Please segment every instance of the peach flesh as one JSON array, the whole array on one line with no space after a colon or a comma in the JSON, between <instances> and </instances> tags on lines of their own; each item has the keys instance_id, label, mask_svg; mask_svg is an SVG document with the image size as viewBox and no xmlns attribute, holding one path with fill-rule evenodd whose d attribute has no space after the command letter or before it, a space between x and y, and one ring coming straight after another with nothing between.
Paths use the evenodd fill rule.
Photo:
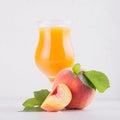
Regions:
<instances>
[{"instance_id":1,"label":"peach flesh","mask_svg":"<svg viewBox=\"0 0 120 120\"><path fill-rule=\"evenodd\" d=\"M90 104L93 99L95 92L95 90L91 88L90 88L84 84L82 82L71 70L64 70L60 72L59 72L55 79L53 88L57 85L61 83L65 84L70 88L72 95L72 99L70 103L68 104L66 108L71 109L82 109Z\"/></svg>"},{"instance_id":2,"label":"peach flesh","mask_svg":"<svg viewBox=\"0 0 120 120\"><path fill-rule=\"evenodd\" d=\"M53 90L47 97L43 103L42 102L41 108L47 111L53 112L61 110L65 108L70 102L72 98L72 95L70 89L64 84L58 84Z\"/></svg>"}]
</instances>

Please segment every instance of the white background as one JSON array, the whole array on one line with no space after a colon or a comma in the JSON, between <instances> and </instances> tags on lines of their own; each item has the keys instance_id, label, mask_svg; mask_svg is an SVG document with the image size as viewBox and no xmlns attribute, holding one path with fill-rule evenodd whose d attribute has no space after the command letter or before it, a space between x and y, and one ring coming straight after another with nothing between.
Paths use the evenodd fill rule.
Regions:
<instances>
[{"instance_id":1,"label":"white background","mask_svg":"<svg viewBox=\"0 0 120 120\"><path fill-rule=\"evenodd\" d=\"M76 62L78 62L83 66L81 67L88 70L95 69L106 73L110 80L111 86L104 94L100 94L97 92L95 100L120 100L120 93L119 95L120 87L120 69L120 47L119 49L120 41L120 0L0 0L0 98L25 98L33 96L33 91L48 87L50 83L49 82L44 74L39 71L35 64L34 59L34 55L38 40L38 36L37 21L42 20L57 19L68 20L72 20L72 28L71 39L75 53L76 57Z\"/></svg>"}]
</instances>

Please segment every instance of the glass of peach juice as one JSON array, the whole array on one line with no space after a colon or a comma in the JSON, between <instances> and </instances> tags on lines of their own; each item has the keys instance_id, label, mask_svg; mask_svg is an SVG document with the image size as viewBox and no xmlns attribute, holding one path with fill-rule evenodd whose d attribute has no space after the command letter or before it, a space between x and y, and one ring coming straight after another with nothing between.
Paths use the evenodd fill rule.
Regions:
<instances>
[{"instance_id":1,"label":"glass of peach juice","mask_svg":"<svg viewBox=\"0 0 120 120\"><path fill-rule=\"evenodd\" d=\"M74 54L72 46L70 39L70 31L71 33L70 24L71 24L70 21L61 21L57 20L59 21L43 21L39 22L39 38L37 46L35 53L35 62L37 66L49 79L52 83L54 81L55 77L59 71L65 68L68 68L72 66L74 62Z\"/></svg>"}]
</instances>

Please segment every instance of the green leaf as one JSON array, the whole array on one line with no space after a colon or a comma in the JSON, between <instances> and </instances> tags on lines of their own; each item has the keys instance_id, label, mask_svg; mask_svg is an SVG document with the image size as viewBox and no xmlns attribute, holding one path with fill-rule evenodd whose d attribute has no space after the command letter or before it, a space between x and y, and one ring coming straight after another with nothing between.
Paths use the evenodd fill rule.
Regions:
<instances>
[{"instance_id":1,"label":"green leaf","mask_svg":"<svg viewBox=\"0 0 120 120\"><path fill-rule=\"evenodd\" d=\"M81 81L87 86L96 90L95 86L91 83L89 79L87 77L86 78L84 74L79 74L78 76Z\"/></svg>"},{"instance_id":2,"label":"green leaf","mask_svg":"<svg viewBox=\"0 0 120 120\"><path fill-rule=\"evenodd\" d=\"M50 92L46 89L43 89L39 91L35 91L34 94L34 98L30 98L26 100L23 104L24 108L25 107L23 111L33 112L38 111L42 111L44 110L40 108L41 105Z\"/></svg>"},{"instance_id":3,"label":"green leaf","mask_svg":"<svg viewBox=\"0 0 120 120\"><path fill-rule=\"evenodd\" d=\"M45 111L39 107L25 107L23 111L24 112L34 112Z\"/></svg>"},{"instance_id":4,"label":"green leaf","mask_svg":"<svg viewBox=\"0 0 120 120\"><path fill-rule=\"evenodd\" d=\"M35 91L34 94L34 96L39 102L40 107L41 105L50 92L46 89L43 89L39 91Z\"/></svg>"},{"instance_id":5,"label":"green leaf","mask_svg":"<svg viewBox=\"0 0 120 120\"><path fill-rule=\"evenodd\" d=\"M109 79L107 77L104 73L98 71L92 70L90 71L86 71L82 73L90 80L90 81L96 88L99 92L103 93L106 89L110 87Z\"/></svg>"},{"instance_id":6,"label":"green leaf","mask_svg":"<svg viewBox=\"0 0 120 120\"><path fill-rule=\"evenodd\" d=\"M40 104L40 102L35 98L30 98L26 100L23 104L24 107L32 107Z\"/></svg>"},{"instance_id":7,"label":"green leaf","mask_svg":"<svg viewBox=\"0 0 120 120\"><path fill-rule=\"evenodd\" d=\"M74 65L72 68L72 70L77 76L80 72L80 67L81 67L79 63L77 63L75 64Z\"/></svg>"}]
</instances>

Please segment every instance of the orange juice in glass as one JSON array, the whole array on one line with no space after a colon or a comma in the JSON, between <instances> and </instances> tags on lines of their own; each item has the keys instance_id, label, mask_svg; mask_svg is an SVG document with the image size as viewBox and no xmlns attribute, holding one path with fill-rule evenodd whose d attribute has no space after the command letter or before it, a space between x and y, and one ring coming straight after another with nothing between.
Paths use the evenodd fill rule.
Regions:
<instances>
[{"instance_id":1,"label":"orange juice in glass","mask_svg":"<svg viewBox=\"0 0 120 120\"><path fill-rule=\"evenodd\" d=\"M74 61L74 54L71 43L70 38L70 22L68 21L45 21L38 23L40 24L39 31L39 39L35 54L35 61L39 69L48 77L51 82L55 80L54 79L57 73L61 70L65 68L71 67L73 65Z\"/></svg>"}]
</instances>

